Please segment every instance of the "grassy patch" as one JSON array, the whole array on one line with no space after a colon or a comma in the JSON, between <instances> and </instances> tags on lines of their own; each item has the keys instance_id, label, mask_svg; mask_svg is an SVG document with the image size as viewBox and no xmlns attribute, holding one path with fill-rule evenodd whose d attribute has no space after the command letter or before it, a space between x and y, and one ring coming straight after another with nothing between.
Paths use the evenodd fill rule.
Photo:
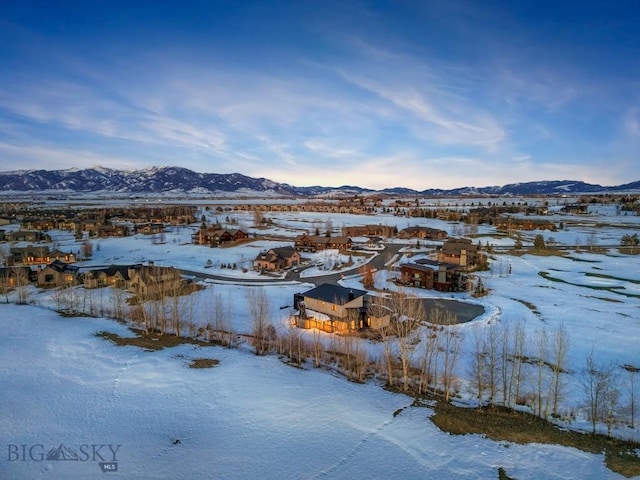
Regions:
<instances>
[{"instance_id":1,"label":"grassy patch","mask_svg":"<svg viewBox=\"0 0 640 480\"><path fill-rule=\"evenodd\" d=\"M187 344L193 344L203 346L211 346L211 343L189 338L179 337L172 335L160 335L151 333L147 334L140 330L136 329L129 329L137 335L134 337L122 337L112 332L102 331L96 333L95 336L109 340L119 346L136 346L151 351L160 350L164 348L170 348L178 345Z\"/></svg>"},{"instance_id":2,"label":"grassy patch","mask_svg":"<svg viewBox=\"0 0 640 480\"><path fill-rule=\"evenodd\" d=\"M583 434L578 432L563 430L548 422L535 416L500 407L468 408L460 408L444 402L436 402L435 414L430 418L437 427L446 432L459 435L470 434L481 434L496 441L507 441L520 444L537 443L562 445L575 448L590 453L604 453L606 465L609 469L626 477L640 476L640 459L635 452L640 446L636 443L613 439L600 435Z\"/></svg>"},{"instance_id":3,"label":"grassy patch","mask_svg":"<svg viewBox=\"0 0 640 480\"><path fill-rule=\"evenodd\" d=\"M622 286L602 286L590 285L578 284L570 282L551 276L549 272L543 271L539 271L538 275L550 281L568 284L574 286L596 290L602 290L607 291L628 297L635 298L640 298L640 295L628 293L620 291L626 289ZM598 276L595 273L594 276Z\"/></svg>"},{"instance_id":4,"label":"grassy patch","mask_svg":"<svg viewBox=\"0 0 640 480\"><path fill-rule=\"evenodd\" d=\"M584 295L585 298L592 298L604 301L615 303L625 303L621 300L611 298L601 297L596 296Z\"/></svg>"},{"instance_id":5,"label":"grassy patch","mask_svg":"<svg viewBox=\"0 0 640 480\"><path fill-rule=\"evenodd\" d=\"M581 258L568 256L567 258L570 260L572 260L575 262L596 263L603 263L599 260L588 260L585 258Z\"/></svg>"},{"instance_id":6,"label":"grassy patch","mask_svg":"<svg viewBox=\"0 0 640 480\"><path fill-rule=\"evenodd\" d=\"M515 298L512 297L511 299L524 305L535 314L539 316L541 315L540 311L538 310L536 305L528 301Z\"/></svg>"},{"instance_id":7,"label":"grassy patch","mask_svg":"<svg viewBox=\"0 0 640 480\"><path fill-rule=\"evenodd\" d=\"M190 361L188 368L211 368L214 366L219 364L219 360L215 359L207 358L197 358Z\"/></svg>"},{"instance_id":8,"label":"grassy patch","mask_svg":"<svg viewBox=\"0 0 640 480\"><path fill-rule=\"evenodd\" d=\"M585 275L587 276L608 279L622 281L636 284L640 284L640 280L630 279L619 277L617 277L605 274L589 272L586 272Z\"/></svg>"},{"instance_id":9,"label":"grassy patch","mask_svg":"<svg viewBox=\"0 0 640 480\"><path fill-rule=\"evenodd\" d=\"M541 256L567 256L567 252L563 250L555 249L537 249L533 248L526 251L527 254Z\"/></svg>"}]
</instances>

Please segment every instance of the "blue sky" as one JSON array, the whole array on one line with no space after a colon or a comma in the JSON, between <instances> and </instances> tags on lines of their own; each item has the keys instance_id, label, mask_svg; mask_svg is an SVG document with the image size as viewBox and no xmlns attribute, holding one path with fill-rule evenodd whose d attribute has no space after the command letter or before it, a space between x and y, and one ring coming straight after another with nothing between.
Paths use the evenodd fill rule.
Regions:
<instances>
[{"instance_id":1,"label":"blue sky","mask_svg":"<svg viewBox=\"0 0 640 480\"><path fill-rule=\"evenodd\" d=\"M433 188L498 185L517 182L569 179L611 185L640 180L640 5L635 1L499 1L495 0L337 1L98 1L48 1L8 0L0 11L0 163L2 170L103 166L136 170L155 165L178 165L200 172L237 173L298 185Z\"/></svg>"}]
</instances>

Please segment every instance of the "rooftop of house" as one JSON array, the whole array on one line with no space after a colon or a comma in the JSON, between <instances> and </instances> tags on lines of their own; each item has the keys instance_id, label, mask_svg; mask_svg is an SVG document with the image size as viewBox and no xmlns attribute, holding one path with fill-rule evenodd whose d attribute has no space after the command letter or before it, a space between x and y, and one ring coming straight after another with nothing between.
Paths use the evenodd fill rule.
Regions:
<instances>
[{"instance_id":1,"label":"rooftop of house","mask_svg":"<svg viewBox=\"0 0 640 480\"><path fill-rule=\"evenodd\" d=\"M325 283L310 290L303 293L304 297L318 300L339 305L343 305L351 301L356 298L366 295L366 291L343 287L342 286Z\"/></svg>"}]
</instances>

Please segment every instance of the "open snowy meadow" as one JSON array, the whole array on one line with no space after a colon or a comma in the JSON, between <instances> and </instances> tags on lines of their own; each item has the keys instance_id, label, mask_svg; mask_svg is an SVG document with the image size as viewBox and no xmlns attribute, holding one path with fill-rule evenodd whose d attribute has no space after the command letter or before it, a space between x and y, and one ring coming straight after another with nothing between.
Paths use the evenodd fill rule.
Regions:
<instances>
[{"instance_id":1,"label":"open snowy meadow","mask_svg":"<svg viewBox=\"0 0 640 480\"><path fill-rule=\"evenodd\" d=\"M0 477L10 479L73 479L104 478L151 479L340 478L416 478L477 479L496 478L499 466L517 479L591 479L622 478L605 468L602 455L588 454L572 448L544 445L519 445L489 440L479 435L453 436L441 431L429 421L430 408L411 406L412 398L386 391L376 384L355 384L326 371L297 369L284 364L274 356L259 357L245 350L187 345L151 352L135 347L120 347L95 336L96 332L106 330L124 336L130 335L126 327L110 320L80 317L64 318L47 309L30 306L2 305L0 362L2 414L0 420L6 456L0 464ZM78 455L78 460L46 460L46 453L61 446ZM211 369L191 369L186 365L193 358L213 358L220 362ZM102 473L101 465L117 464L117 472Z\"/></svg>"}]
</instances>

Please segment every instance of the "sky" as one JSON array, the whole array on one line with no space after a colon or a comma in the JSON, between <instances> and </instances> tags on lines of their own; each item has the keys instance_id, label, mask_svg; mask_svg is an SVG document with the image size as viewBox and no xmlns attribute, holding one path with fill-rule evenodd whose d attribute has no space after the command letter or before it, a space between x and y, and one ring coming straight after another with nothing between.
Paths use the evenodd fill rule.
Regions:
<instances>
[{"instance_id":1,"label":"sky","mask_svg":"<svg viewBox=\"0 0 640 480\"><path fill-rule=\"evenodd\" d=\"M496 185L541 180L576 180L612 186L640 180L640 10L635 0L583 1L416 0L412 1L317 0L225 1L51 1L7 0L0 13L0 170L81 168L95 166L136 170L158 165L181 166L198 172L243 174L298 186L357 186L369 188L404 187L417 189Z\"/></svg>"}]
</instances>

